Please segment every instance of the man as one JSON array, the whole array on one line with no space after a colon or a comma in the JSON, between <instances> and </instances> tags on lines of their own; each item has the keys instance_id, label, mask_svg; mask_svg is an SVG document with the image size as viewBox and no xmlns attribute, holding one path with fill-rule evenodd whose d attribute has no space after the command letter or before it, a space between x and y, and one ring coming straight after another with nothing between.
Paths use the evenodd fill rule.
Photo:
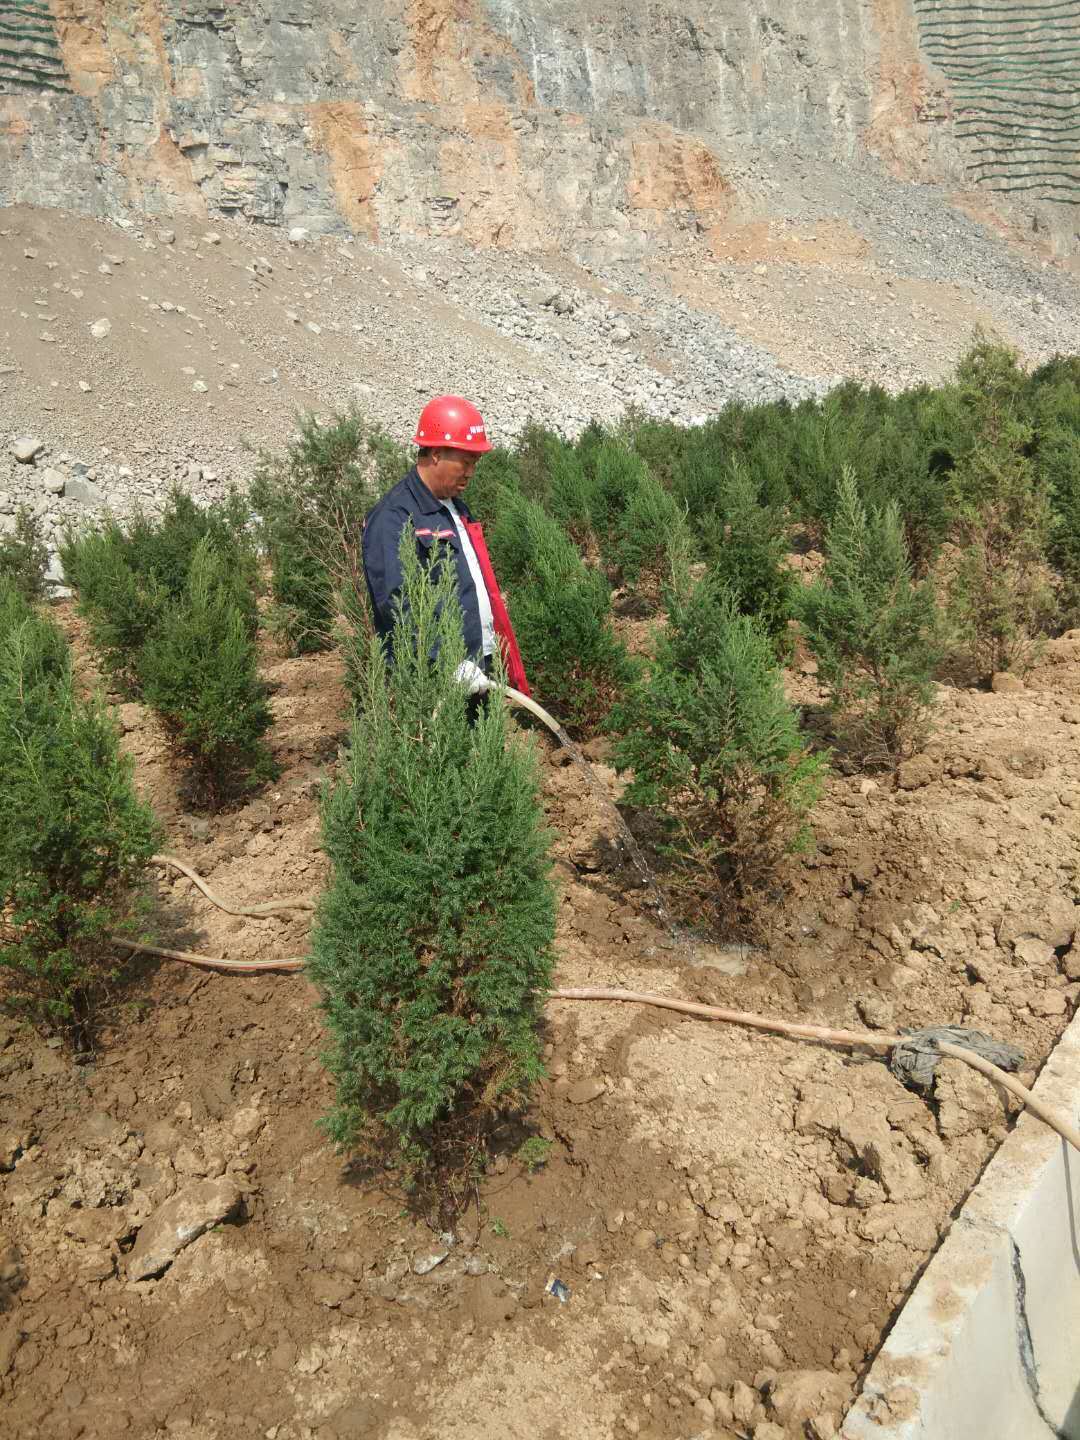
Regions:
<instances>
[{"instance_id":1,"label":"man","mask_svg":"<svg viewBox=\"0 0 1080 1440\"><path fill-rule=\"evenodd\" d=\"M402 580L399 550L403 529L411 524L422 563L428 565L444 546L453 556L467 656L457 675L473 697L487 691L497 644L502 649L510 685L529 694L516 641L489 559L481 528L460 500L481 456L492 449L480 412L464 398L443 395L428 402L421 414L413 441L419 448L416 466L374 506L367 519L363 537L363 561L377 633L386 637L392 632Z\"/></svg>"}]
</instances>

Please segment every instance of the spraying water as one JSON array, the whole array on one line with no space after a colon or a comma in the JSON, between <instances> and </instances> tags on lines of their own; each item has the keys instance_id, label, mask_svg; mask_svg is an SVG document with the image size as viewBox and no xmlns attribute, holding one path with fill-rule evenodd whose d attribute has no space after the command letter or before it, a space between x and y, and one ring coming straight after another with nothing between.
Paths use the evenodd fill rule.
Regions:
<instances>
[{"instance_id":1,"label":"spraying water","mask_svg":"<svg viewBox=\"0 0 1080 1440\"><path fill-rule=\"evenodd\" d=\"M673 919L664 893L640 846L611 797L600 783L586 757L560 724L537 702L507 685L504 693L512 703L531 712L554 734L563 748L579 768L590 790L612 815L622 847L640 876L650 901L650 906L685 960L692 965L703 965L732 975L745 973L751 952L750 947L739 945L716 946L708 943L677 925Z\"/></svg>"},{"instance_id":2,"label":"spraying water","mask_svg":"<svg viewBox=\"0 0 1080 1440\"><path fill-rule=\"evenodd\" d=\"M677 929L672 919L661 888L639 845L614 802L598 781L586 757L560 724L538 703L508 685L504 692L510 701L533 714L555 735L562 747L579 768L590 790L612 814L622 845L641 877L657 916L673 938L678 938Z\"/></svg>"}]
</instances>

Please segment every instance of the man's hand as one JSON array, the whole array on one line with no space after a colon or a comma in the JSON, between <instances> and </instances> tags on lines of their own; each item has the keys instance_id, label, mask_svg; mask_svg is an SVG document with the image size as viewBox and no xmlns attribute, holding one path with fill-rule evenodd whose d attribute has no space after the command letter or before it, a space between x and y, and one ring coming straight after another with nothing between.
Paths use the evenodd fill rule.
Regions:
<instances>
[{"instance_id":1,"label":"man's hand","mask_svg":"<svg viewBox=\"0 0 1080 1440\"><path fill-rule=\"evenodd\" d=\"M471 660L465 660L458 667L454 673L454 679L465 686L468 694L472 695L484 693L490 689L490 681L482 669Z\"/></svg>"}]
</instances>

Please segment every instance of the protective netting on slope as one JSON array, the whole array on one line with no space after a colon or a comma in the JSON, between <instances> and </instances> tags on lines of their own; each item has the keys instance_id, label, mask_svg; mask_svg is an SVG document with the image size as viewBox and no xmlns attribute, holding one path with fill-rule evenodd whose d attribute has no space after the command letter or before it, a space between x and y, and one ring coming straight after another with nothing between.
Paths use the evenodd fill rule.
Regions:
<instances>
[{"instance_id":1,"label":"protective netting on slope","mask_svg":"<svg viewBox=\"0 0 1080 1440\"><path fill-rule=\"evenodd\" d=\"M26 89L62 92L69 92L70 86L55 32L53 17L49 7L38 0L0 0L0 93Z\"/></svg>"},{"instance_id":2,"label":"protective netting on slope","mask_svg":"<svg viewBox=\"0 0 1080 1440\"><path fill-rule=\"evenodd\" d=\"M1080 206L1080 0L985 0L981 3L955 3L951 0L913 0L919 21L921 45L932 64L950 80L954 122L972 157L968 169L977 181L999 192L1032 192L1035 197Z\"/></svg>"}]
</instances>

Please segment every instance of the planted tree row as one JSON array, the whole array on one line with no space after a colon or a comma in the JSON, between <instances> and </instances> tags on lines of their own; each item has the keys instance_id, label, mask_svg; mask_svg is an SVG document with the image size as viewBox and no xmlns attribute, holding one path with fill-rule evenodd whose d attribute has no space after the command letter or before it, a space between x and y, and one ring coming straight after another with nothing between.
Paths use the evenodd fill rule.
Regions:
<instances>
[{"instance_id":1,"label":"planted tree row","mask_svg":"<svg viewBox=\"0 0 1080 1440\"><path fill-rule=\"evenodd\" d=\"M139 517L125 526L110 518L101 527L70 537L60 551L65 573L76 590L92 641L120 692L145 702L159 717L174 751L185 767L190 802L216 809L273 772L273 762L262 738L272 722L264 685L258 675L255 639L258 627L256 593L258 562L245 503L236 495L223 505L201 508L182 492L173 493L160 520Z\"/></svg>"},{"instance_id":2,"label":"planted tree row","mask_svg":"<svg viewBox=\"0 0 1080 1440\"><path fill-rule=\"evenodd\" d=\"M833 749L849 764L889 766L924 742L937 679L984 684L996 671L1030 666L1045 636L1080 619L1080 361L1062 358L1028 375L1007 351L980 340L948 383L892 396L851 383L819 402L732 407L690 430L632 415L615 428L592 425L573 443L537 425L481 462L468 500L487 531L536 694L579 735L611 733L616 763L632 777L626 800L658 821L667 880L685 918L723 930L752 924L762 896L775 894L780 860L808 841L810 817ZM343 643L354 712L351 748L324 802L324 840L333 875L316 920L312 967L324 997L339 1101L327 1128L340 1143L390 1145L415 1177L434 1182L449 1216L483 1160L490 1119L521 1103L539 1072L538 1000L550 974L554 911L534 761L496 694L473 725L454 672L464 653L446 566L433 583L406 540L401 554L407 583L390 665L366 618L359 545L367 509L408 466L403 450L357 415L322 425L308 418L285 456L263 458L249 498L204 510L177 494L159 522L114 523L69 540L62 555L96 646L118 687L155 707L204 800L220 804L265 770L268 712L255 661L260 538L270 562L270 625L294 654ZM71 954L106 965L105 932L130 917L153 826L134 798L107 715L75 697L63 641L31 608L41 571L30 521L0 551L4 574L3 742L56 757L58 784L74 785L88 754L114 787L98 873L48 873L46 854L3 851L5 960L73 1003L91 988ZM817 657L831 731L824 749L785 694L783 666L800 643ZM628 617L656 620L647 653L630 655L620 636ZM8 805L30 827L33 792L14 770ZM806 584L791 563L793 550L822 552L819 572ZM52 931L33 906L54 907Z\"/></svg>"}]
</instances>

